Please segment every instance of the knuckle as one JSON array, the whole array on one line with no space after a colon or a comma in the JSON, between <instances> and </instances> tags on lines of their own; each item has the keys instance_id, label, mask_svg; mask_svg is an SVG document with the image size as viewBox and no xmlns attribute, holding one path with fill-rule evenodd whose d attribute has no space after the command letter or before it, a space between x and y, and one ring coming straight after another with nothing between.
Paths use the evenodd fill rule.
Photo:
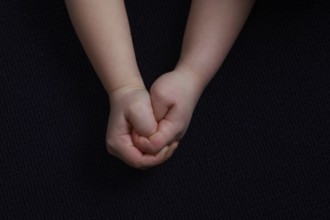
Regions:
<instances>
[{"instance_id":1,"label":"knuckle","mask_svg":"<svg viewBox=\"0 0 330 220\"><path fill-rule=\"evenodd\" d=\"M114 142L111 138L107 138L106 141L107 148L110 148L114 146Z\"/></svg>"},{"instance_id":2,"label":"knuckle","mask_svg":"<svg viewBox=\"0 0 330 220\"><path fill-rule=\"evenodd\" d=\"M140 149L144 152L142 153L153 154L154 154L155 151L152 147L148 146L142 146L144 147Z\"/></svg>"},{"instance_id":3,"label":"knuckle","mask_svg":"<svg viewBox=\"0 0 330 220\"><path fill-rule=\"evenodd\" d=\"M111 147L107 145L106 147L107 151L110 155L114 155L114 151L113 151L112 147Z\"/></svg>"},{"instance_id":4,"label":"knuckle","mask_svg":"<svg viewBox=\"0 0 330 220\"><path fill-rule=\"evenodd\" d=\"M178 129L177 136L182 136L185 132L186 128L185 124L181 124L183 125L179 125Z\"/></svg>"},{"instance_id":5,"label":"knuckle","mask_svg":"<svg viewBox=\"0 0 330 220\"><path fill-rule=\"evenodd\" d=\"M156 121L154 126L152 122L145 122L144 129L144 131L143 132L145 137L144 138L148 140L147 143L147 147L150 148L148 141L149 143L149 137L151 136L156 132L157 126Z\"/></svg>"},{"instance_id":6,"label":"knuckle","mask_svg":"<svg viewBox=\"0 0 330 220\"><path fill-rule=\"evenodd\" d=\"M115 154L114 149L116 145L116 142L111 138L107 138L106 141L106 148L108 153L112 155L113 155Z\"/></svg>"},{"instance_id":7,"label":"knuckle","mask_svg":"<svg viewBox=\"0 0 330 220\"><path fill-rule=\"evenodd\" d=\"M154 153L158 153L163 147L167 145L167 141L163 138L160 135L159 137L154 139L153 141L154 149L153 148L154 152Z\"/></svg>"},{"instance_id":8,"label":"knuckle","mask_svg":"<svg viewBox=\"0 0 330 220\"><path fill-rule=\"evenodd\" d=\"M145 153L153 155L157 154L159 152L159 148L161 148L155 143L151 142L146 145L144 145L142 151Z\"/></svg>"},{"instance_id":9,"label":"knuckle","mask_svg":"<svg viewBox=\"0 0 330 220\"><path fill-rule=\"evenodd\" d=\"M114 156L115 154L113 150L110 148L108 147L106 148L108 153L109 154Z\"/></svg>"}]
</instances>

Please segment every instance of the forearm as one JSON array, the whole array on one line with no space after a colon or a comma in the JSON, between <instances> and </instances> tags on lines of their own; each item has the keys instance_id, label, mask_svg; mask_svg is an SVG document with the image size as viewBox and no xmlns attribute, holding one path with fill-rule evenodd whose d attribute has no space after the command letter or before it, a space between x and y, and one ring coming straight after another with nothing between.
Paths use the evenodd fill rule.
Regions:
<instances>
[{"instance_id":1,"label":"forearm","mask_svg":"<svg viewBox=\"0 0 330 220\"><path fill-rule=\"evenodd\" d=\"M144 86L143 82L140 75L136 61L128 20L125 7L124 0L65 0L67 7L72 22L78 36L93 66L108 94L119 88L132 85L135 86Z\"/></svg>"},{"instance_id":2,"label":"forearm","mask_svg":"<svg viewBox=\"0 0 330 220\"><path fill-rule=\"evenodd\" d=\"M192 3L184 37L180 59L176 67L176 69L184 73L189 73L191 77L195 77L196 86L200 87L202 90L212 78L222 64L245 22L253 5L254 0L192 0Z\"/></svg>"}]
</instances>

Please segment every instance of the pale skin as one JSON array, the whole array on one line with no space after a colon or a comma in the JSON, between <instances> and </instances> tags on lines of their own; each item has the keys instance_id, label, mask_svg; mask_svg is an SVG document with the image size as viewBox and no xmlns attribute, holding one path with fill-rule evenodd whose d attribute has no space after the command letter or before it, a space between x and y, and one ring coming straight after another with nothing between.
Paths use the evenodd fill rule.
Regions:
<instances>
[{"instance_id":1,"label":"pale skin","mask_svg":"<svg viewBox=\"0 0 330 220\"><path fill-rule=\"evenodd\" d=\"M74 27L81 42L95 70L108 94L111 107L106 138L107 148L109 153L119 158L129 165L135 168L144 169L159 165L170 158L178 146L188 127L195 107L203 91L222 64L245 22L254 4L254 0L192 0L179 61L173 71L163 74L153 84L149 93L146 89L138 68L135 56L124 0L65 0L67 8Z\"/></svg>"}]
</instances>

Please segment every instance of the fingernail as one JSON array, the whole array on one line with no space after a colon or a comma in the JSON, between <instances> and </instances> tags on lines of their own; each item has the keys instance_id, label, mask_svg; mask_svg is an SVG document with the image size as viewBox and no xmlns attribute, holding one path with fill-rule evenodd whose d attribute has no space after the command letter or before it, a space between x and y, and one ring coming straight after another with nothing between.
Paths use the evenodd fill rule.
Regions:
<instances>
[{"instance_id":1,"label":"fingernail","mask_svg":"<svg viewBox=\"0 0 330 220\"><path fill-rule=\"evenodd\" d=\"M169 150L169 146L164 147L161 151L162 153L162 154L166 155Z\"/></svg>"}]
</instances>

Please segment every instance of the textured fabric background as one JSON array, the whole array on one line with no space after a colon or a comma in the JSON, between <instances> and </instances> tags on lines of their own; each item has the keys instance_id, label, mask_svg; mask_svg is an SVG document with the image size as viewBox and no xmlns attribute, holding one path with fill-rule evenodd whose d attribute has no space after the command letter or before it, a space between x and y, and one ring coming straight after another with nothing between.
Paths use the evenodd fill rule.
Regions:
<instances>
[{"instance_id":1,"label":"textured fabric background","mask_svg":"<svg viewBox=\"0 0 330 220\"><path fill-rule=\"evenodd\" d=\"M63 1L35 1L1 0L0 6L0 219L179 219L185 218L200 219L204 217L222 219L289 218L324 219L330 215L329 187L330 183L330 87L330 4L328 0L258 1L246 25L220 71L205 91L196 109L191 125L179 148L171 159L163 165L144 172L131 169L115 158L107 154L104 141L109 107L107 97L82 48L71 25ZM189 1L168 0L164 1L146 0L126 0L139 67L148 87L161 74L172 69L177 60L189 6Z\"/></svg>"}]
</instances>

